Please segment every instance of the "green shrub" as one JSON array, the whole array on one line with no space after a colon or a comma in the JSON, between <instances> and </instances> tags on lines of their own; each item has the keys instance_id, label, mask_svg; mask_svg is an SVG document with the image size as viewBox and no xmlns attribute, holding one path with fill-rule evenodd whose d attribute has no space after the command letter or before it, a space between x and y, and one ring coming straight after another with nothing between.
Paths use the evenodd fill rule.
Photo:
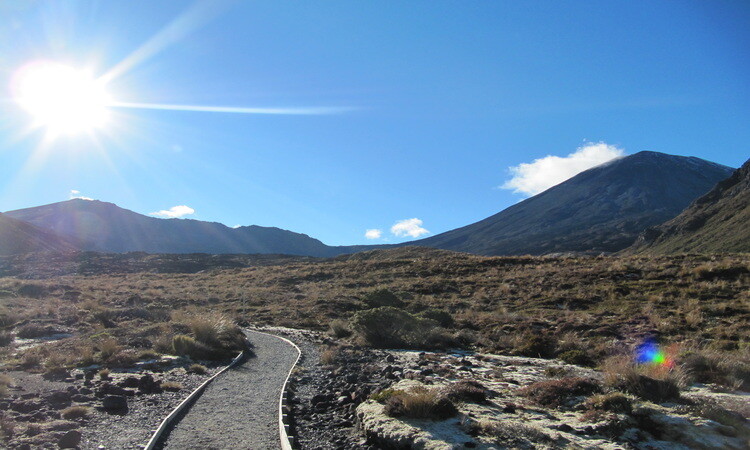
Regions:
<instances>
[{"instance_id":1,"label":"green shrub","mask_svg":"<svg viewBox=\"0 0 750 450\"><path fill-rule=\"evenodd\" d=\"M379 348L434 348L444 346L450 343L450 339L434 320L420 318L400 309L392 307L381 307L358 312L353 316L351 328L364 344Z\"/></svg>"},{"instance_id":2,"label":"green shrub","mask_svg":"<svg viewBox=\"0 0 750 450\"><path fill-rule=\"evenodd\" d=\"M366 293L362 300L371 308L390 307L400 308L404 306L404 303L394 293L387 289L380 289Z\"/></svg>"},{"instance_id":3,"label":"green shrub","mask_svg":"<svg viewBox=\"0 0 750 450\"><path fill-rule=\"evenodd\" d=\"M389 388L377 392L370 395L369 399L376 401L379 403L383 404L390 398L395 395L400 395L405 394L406 391Z\"/></svg>"}]
</instances>

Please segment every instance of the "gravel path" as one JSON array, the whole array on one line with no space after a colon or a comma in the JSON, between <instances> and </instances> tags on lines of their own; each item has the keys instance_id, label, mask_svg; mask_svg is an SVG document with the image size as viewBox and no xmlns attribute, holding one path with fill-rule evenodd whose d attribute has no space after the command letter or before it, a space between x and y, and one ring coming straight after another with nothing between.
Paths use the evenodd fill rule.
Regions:
<instances>
[{"instance_id":1,"label":"gravel path","mask_svg":"<svg viewBox=\"0 0 750 450\"><path fill-rule=\"evenodd\" d=\"M271 449L280 447L278 421L278 403L282 386L290 369L298 354L295 348L278 338L247 330L248 338L253 345L255 355L239 366L226 372L215 379L169 434L163 449Z\"/></svg>"}]
</instances>

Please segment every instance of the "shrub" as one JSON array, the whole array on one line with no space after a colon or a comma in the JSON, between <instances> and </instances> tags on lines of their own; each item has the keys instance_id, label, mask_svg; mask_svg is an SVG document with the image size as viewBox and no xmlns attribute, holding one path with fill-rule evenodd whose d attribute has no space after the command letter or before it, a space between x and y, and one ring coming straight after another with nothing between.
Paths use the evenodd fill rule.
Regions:
<instances>
[{"instance_id":1,"label":"shrub","mask_svg":"<svg viewBox=\"0 0 750 450\"><path fill-rule=\"evenodd\" d=\"M475 403L481 403L487 400L487 392L483 385L473 380L463 380L451 384L443 388L444 395L451 400Z\"/></svg>"},{"instance_id":2,"label":"shrub","mask_svg":"<svg viewBox=\"0 0 750 450\"><path fill-rule=\"evenodd\" d=\"M362 311L355 314L352 320L352 328L364 344L380 348L432 348L445 345L447 339L443 332L433 320L419 318L405 311L392 307L381 307L373 309Z\"/></svg>"},{"instance_id":3,"label":"shrub","mask_svg":"<svg viewBox=\"0 0 750 450\"><path fill-rule=\"evenodd\" d=\"M91 412L91 408L81 405L77 405L66 408L61 411L61 417L67 420L71 420L79 418L88 418Z\"/></svg>"},{"instance_id":4,"label":"shrub","mask_svg":"<svg viewBox=\"0 0 750 450\"><path fill-rule=\"evenodd\" d=\"M338 347L328 347L320 353L320 362L325 365L331 365L335 363L339 355L340 351Z\"/></svg>"},{"instance_id":5,"label":"shrub","mask_svg":"<svg viewBox=\"0 0 750 450\"><path fill-rule=\"evenodd\" d=\"M377 392L370 395L369 399L376 401L379 403L384 404L387 400L393 396L398 395L404 395L406 391L389 388Z\"/></svg>"},{"instance_id":6,"label":"shrub","mask_svg":"<svg viewBox=\"0 0 750 450\"><path fill-rule=\"evenodd\" d=\"M553 407L557 407L561 406L572 397L585 396L593 394L601 391L601 387L595 380L591 379L576 377L568 377L559 379L537 382L520 389L519 393L542 406Z\"/></svg>"},{"instance_id":7,"label":"shrub","mask_svg":"<svg viewBox=\"0 0 750 450\"><path fill-rule=\"evenodd\" d=\"M110 370L106 368L99 370L98 374L101 380L108 380L110 375Z\"/></svg>"},{"instance_id":8,"label":"shrub","mask_svg":"<svg viewBox=\"0 0 750 450\"><path fill-rule=\"evenodd\" d=\"M538 358L552 358L554 355L554 350L555 346L551 339L545 335L526 333L519 341L512 351L516 354L522 356Z\"/></svg>"},{"instance_id":9,"label":"shrub","mask_svg":"<svg viewBox=\"0 0 750 450\"><path fill-rule=\"evenodd\" d=\"M744 358L736 352L729 354L725 352L705 350L700 350L681 355L678 362L687 374L694 380L699 382L720 384L731 388L747 390L750 385L750 359Z\"/></svg>"},{"instance_id":10,"label":"shrub","mask_svg":"<svg viewBox=\"0 0 750 450\"><path fill-rule=\"evenodd\" d=\"M508 442L513 444L509 448L535 448L534 443L551 443L555 440L539 428L516 421L505 421L481 421L477 426L477 433L492 437L496 442L504 447L508 446Z\"/></svg>"},{"instance_id":11,"label":"shrub","mask_svg":"<svg viewBox=\"0 0 750 450\"><path fill-rule=\"evenodd\" d=\"M16 332L17 337L24 339L31 339L46 336L54 332L47 326L42 325L34 323L30 323L19 328Z\"/></svg>"},{"instance_id":12,"label":"shrub","mask_svg":"<svg viewBox=\"0 0 750 450\"><path fill-rule=\"evenodd\" d=\"M5 308L0 308L0 328L9 328L15 325L18 320L18 316Z\"/></svg>"},{"instance_id":13,"label":"shrub","mask_svg":"<svg viewBox=\"0 0 750 450\"><path fill-rule=\"evenodd\" d=\"M347 322L343 320L338 319L332 321L330 327L330 334L337 338L345 338L351 336L353 332L349 328Z\"/></svg>"},{"instance_id":14,"label":"shrub","mask_svg":"<svg viewBox=\"0 0 750 450\"><path fill-rule=\"evenodd\" d=\"M632 410L632 404L629 398L620 393L611 393L607 394L595 395L587 399L584 404L585 407L590 410L595 410L612 412L617 413L625 413L629 414Z\"/></svg>"},{"instance_id":15,"label":"shrub","mask_svg":"<svg viewBox=\"0 0 750 450\"><path fill-rule=\"evenodd\" d=\"M7 346L13 342L14 338L12 332L6 331L0 331L0 347L4 347Z\"/></svg>"},{"instance_id":16,"label":"shrub","mask_svg":"<svg viewBox=\"0 0 750 450\"><path fill-rule=\"evenodd\" d=\"M0 398L4 397L7 395L9 386L13 385L12 384L12 379L9 375L5 374L0 374Z\"/></svg>"},{"instance_id":17,"label":"shrub","mask_svg":"<svg viewBox=\"0 0 750 450\"><path fill-rule=\"evenodd\" d=\"M418 316L422 318L432 320L438 323L440 326L448 328L452 327L456 324L452 315L446 311L437 309L430 308L426 310L419 313Z\"/></svg>"},{"instance_id":18,"label":"shrub","mask_svg":"<svg viewBox=\"0 0 750 450\"><path fill-rule=\"evenodd\" d=\"M199 364L191 364L187 370L190 373L192 373L200 375L205 375L208 371L207 367L203 365Z\"/></svg>"},{"instance_id":19,"label":"shrub","mask_svg":"<svg viewBox=\"0 0 750 450\"><path fill-rule=\"evenodd\" d=\"M409 391L391 395L385 402L384 412L388 415L394 417L402 417L443 420L454 416L459 412L453 402L440 392L437 388L429 389L423 386L419 386Z\"/></svg>"},{"instance_id":20,"label":"shrub","mask_svg":"<svg viewBox=\"0 0 750 450\"><path fill-rule=\"evenodd\" d=\"M366 293L362 300L371 308L390 307L400 308L404 306L404 303L393 293L387 289L380 289Z\"/></svg>"},{"instance_id":21,"label":"shrub","mask_svg":"<svg viewBox=\"0 0 750 450\"><path fill-rule=\"evenodd\" d=\"M590 366L593 362L586 352L579 350L569 350L558 355L559 359L568 364L578 365L583 366Z\"/></svg>"},{"instance_id":22,"label":"shrub","mask_svg":"<svg viewBox=\"0 0 750 450\"><path fill-rule=\"evenodd\" d=\"M121 348L117 342L114 338L108 337L98 342L97 346L99 350L100 354L99 356L102 362L105 362L117 353L121 351Z\"/></svg>"},{"instance_id":23,"label":"shrub","mask_svg":"<svg viewBox=\"0 0 750 450\"><path fill-rule=\"evenodd\" d=\"M605 384L615 389L629 393L649 401L662 402L679 398L680 387L685 386L686 378L683 372L677 368L669 369L664 369L660 367L644 364L639 365L627 357L612 357L605 361L604 370Z\"/></svg>"},{"instance_id":24,"label":"shrub","mask_svg":"<svg viewBox=\"0 0 750 450\"><path fill-rule=\"evenodd\" d=\"M160 385L163 390L173 392L179 391L179 390L183 389L183 387L180 383L176 382L164 382Z\"/></svg>"}]
</instances>

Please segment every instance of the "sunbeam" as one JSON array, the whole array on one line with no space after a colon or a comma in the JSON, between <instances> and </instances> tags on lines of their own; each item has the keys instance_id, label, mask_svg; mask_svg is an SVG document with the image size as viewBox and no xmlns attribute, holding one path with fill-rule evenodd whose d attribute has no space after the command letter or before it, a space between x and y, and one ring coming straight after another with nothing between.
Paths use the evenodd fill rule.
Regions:
<instances>
[{"instance_id":1,"label":"sunbeam","mask_svg":"<svg viewBox=\"0 0 750 450\"><path fill-rule=\"evenodd\" d=\"M123 108L179 111L204 112L247 114L274 115L324 115L345 113L358 109L353 107L240 107L218 106L183 105L171 104L141 103L119 102L113 102L108 104L109 107Z\"/></svg>"},{"instance_id":2,"label":"sunbeam","mask_svg":"<svg viewBox=\"0 0 750 450\"><path fill-rule=\"evenodd\" d=\"M180 41L198 29L225 12L237 0L221 0L219 1L196 1L174 20L107 72L100 79L103 83L108 83Z\"/></svg>"}]
</instances>

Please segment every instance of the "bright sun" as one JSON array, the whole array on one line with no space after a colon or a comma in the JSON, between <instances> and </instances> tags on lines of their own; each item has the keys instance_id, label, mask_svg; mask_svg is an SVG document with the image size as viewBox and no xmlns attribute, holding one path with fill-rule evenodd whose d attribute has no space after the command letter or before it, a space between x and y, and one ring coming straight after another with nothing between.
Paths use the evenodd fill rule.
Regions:
<instances>
[{"instance_id":1,"label":"bright sun","mask_svg":"<svg viewBox=\"0 0 750 450\"><path fill-rule=\"evenodd\" d=\"M14 99L33 116L36 125L43 126L56 133L74 134L99 128L107 122L109 111L108 105L111 100L105 90L104 85L86 72L56 62L42 61L30 63L18 70L14 77L11 87Z\"/></svg>"}]
</instances>

